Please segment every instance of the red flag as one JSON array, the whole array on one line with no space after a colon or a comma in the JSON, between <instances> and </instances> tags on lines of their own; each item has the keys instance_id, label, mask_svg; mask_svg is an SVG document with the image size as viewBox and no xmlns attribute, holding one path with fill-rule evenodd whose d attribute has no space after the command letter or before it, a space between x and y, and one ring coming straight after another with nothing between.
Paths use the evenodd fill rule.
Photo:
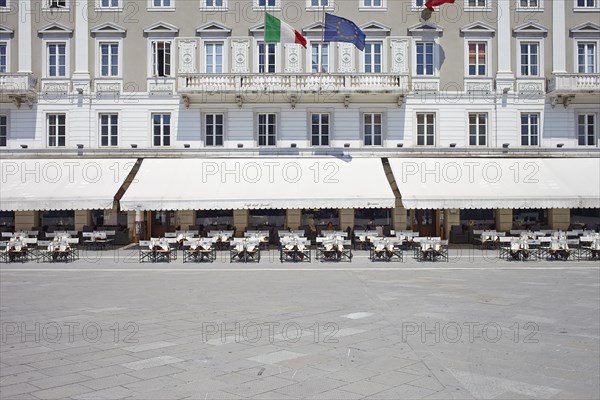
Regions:
<instances>
[{"instance_id":1,"label":"red flag","mask_svg":"<svg viewBox=\"0 0 600 400\"><path fill-rule=\"evenodd\" d=\"M431 11L434 11L434 7L444 4L452 4L456 1L454 0L429 0L425 3L425 7Z\"/></svg>"}]
</instances>

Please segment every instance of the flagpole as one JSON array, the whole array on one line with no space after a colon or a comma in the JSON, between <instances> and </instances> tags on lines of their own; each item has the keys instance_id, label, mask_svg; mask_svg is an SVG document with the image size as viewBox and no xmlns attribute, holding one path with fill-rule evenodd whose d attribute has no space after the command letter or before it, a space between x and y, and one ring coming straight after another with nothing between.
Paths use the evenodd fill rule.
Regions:
<instances>
[{"instance_id":1,"label":"flagpole","mask_svg":"<svg viewBox=\"0 0 600 400\"><path fill-rule=\"evenodd\" d=\"M323 70L323 53L324 49L325 29L325 4L323 4L322 7L322 27L321 44L319 54L319 91L321 91L322 74Z\"/></svg>"}]
</instances>

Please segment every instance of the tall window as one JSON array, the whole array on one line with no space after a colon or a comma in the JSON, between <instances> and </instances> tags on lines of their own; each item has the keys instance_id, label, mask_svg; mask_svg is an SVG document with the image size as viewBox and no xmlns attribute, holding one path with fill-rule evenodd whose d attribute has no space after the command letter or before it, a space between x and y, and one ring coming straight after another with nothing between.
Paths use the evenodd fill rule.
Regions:
<instances>
[{"instance_id":1,"label":"tall window","mask_svg":"<svg viewBox=\"0 0 600 400\"><path fill-rule=\"evenodd\" d=\"M156 8L167 8L172 7L172 0L152 0L152 6Z\"/></svg>"},{"instance_id":2,"label":"tall window","mask_svg":"<svg viewBox=\"0 0 600 400\"><path fill-rule=\"evenodd\" d=\"M118 146L118 114L100 114L100 144L102 147L109 146Z\"/></svg>"},{"instance_id":3,"label":"tall window","mask_svg":"<svg viewBox=\"0 0 600 400\"><path fill-rule=\"evenodd\" d=\"M314 146L329 146L330 140L329 141L330 127L330 118L329 114L325 113L311 113L311 144Z\"/></svg>"},{"instance_id":4,"label":"tall window","mask_svg":"<svg viewBox=\"0 0 600 400\"><path fill-rule=\"evenodd\" d=\"M382 7L383 1L384 0L362 0L362 6L365 7Z\"/></svg>"},{"instance_id":5,"label":"tall window","mask_svg":"<svg viewBox=\"0 0 600 400\"><path fill-rule=\"evenodd\" d=\"M364 113L363 116L364 138L364 146L382 146L382 113Z\"/></svg>"},{"instance_id":6,"label":"tall window","mask_svg":"<svg viewBox=\"0 0 600 400\"><path fill-rule=\"evenodd\" d=\"M468 44L469 54L469 76L484 76L487 74L486 67L486 43L475 43L471 42Z\"/></svg>"},{"instance_id":7,"label":"tall window","mask_svg":"<svg viewBox=\"0 0 600 400\"><path fill-rule=\"evenodd\" d=\"M113 77L119 75L118 56L119 48L118 43L100 43L100 50L101 64L100 68L101 72L101 76L106 77Z\"/></svg>"},{"instance_id":8,"label":"tall window","mask_svg":"<svg viewBox=\"0 0 600 400\"><path fill-rule=\"evenodd\" d=\"M48 0L48 7L51 8L66 8L67 6L67 0Z\"/></svg>"},{"instance_id":9,"label":"tall window","mask_svg":"<svg viewBox=\"0 0 600 400\"><path fill-rule=\"evenodd\" d=\"M47 48L48 52L48 77L66 77L66 43L49 43Z\"/></svg>"},{"instance_id":10,"label":"tall window","mask_svg":"<svg viewBox=\"0 0 600 400\"><path fill-rule=\"evenodd\" d=\"M578 144L584 146L591 146L596 144L596 113L584 113L578 115Z\"/></svg>"},{"instance_id":11,"label":"tall window","mask_svg":"<svg viewBox=\"0 0 600 400\"><path fill-rule=\"evenodd\" d=\"M0 73L6 73L8 70L7 46L8 45L4 42L0 42Z\"/></svg>"},{"instance_id":12,"label":"tall window","mask_svg":"<svg viewBox=\"0 0 600 400\"><path fill-rule=\"evenodd\" d=\"M577 8L596 8L597 6L597 0L577 0L576 5Z\"/></svg>"},{"instance_id":13,"label":"tall window","mask_svg":"<svg viewBox=\"0 0 600 400\"><path fill-rule=\"evenodd\" d=\"M275 7L277 4L277 0L258 0L257 3L259 7Z\"/></svg>"},{"instance_id":14,"label":"tall window","mask_svg":"<svg viewBox=\"0 0 600 400\"><path fill-rule=\"evenodd\" d=\"M365 66L365 73L382 73L382 42L369 42L365 44L364 54Z\"/></svg>"},{"instance_id":15,"label":"tall window","mask_svg":"<svg viewBox=\"0 0 600 400\"><path fill-rule=\"evenodd\" d=\"M418 42L416 45L416 71L417 75L434 75L434 42Z\"/></svg>"},{"instance_id":16,"label":"tall window","mask_svg":"<svg viewBox=\"0 0 600 400\"><path fill-rule=\"evenodd\" d=\"M47 114L47 122L48 144L49 147L64 147L66 144L66 114Z\"/></svg>"},{"instance_id":17,"label":"tall window","mask_svg":"<svg viewBox=\"0 0 600 400\"><path fill-rule=\"evenodd\" d=\"M469 144L472 146L485 146L487 137L487 113L469 113Z\"/></svg>"},{"instance_id":18,"label":"tall window","mask_svg":"<svg viewBox=\"0 0 600 400\"><path fill-rule=\"evenodd\" d=\"M205 114L205 146L223 146L224 136L224 114Z\"/></svg>"},{"instance_id":19,"label":"tall window","mask_svg":"<svg viewBox=\"0 0 600 400\"><path fill-rule=\"evenodd\" d=\"M152 41L152 76L159 77L171 77L171 42L167 41Z\"/></svg>"},{"instance_id":20,"label":"tall window","mask_svg":"<svg viewBox=\"0 0 600 400\"><path fill-rule=\"evenodd\" d=\"M276 114L272 113L268 113L266 114L258 114L258 146L276 146Z\"/></svg>"},{"instance_id":21,"label":"tall window","mask_svg":"<svg viewBox=\"0 0 600 400\"><path fill-rule=\"evenodd\" d=\"M206 73L223 73L223 43L205 43L205 51L206 63L205 65L206 69Z\"/></svg>"},{"instance_id":22,"label":"tall window","mask_svg":"<svg viewBox=\"0 0 600 400\"><path fill-rule=\"evenodd\" d=\"M8 0L0 0L0 8L4 8L8 6L7 1Z\"/></svg>"},{"instance_id":23,"label":"tall window","mask_svg":"<svg viewBox=\"0 0 600 400\"><path fill-rule=\"evenodd\" d=\"M483 8L487 7L487 0L468 0L467 2L467 6L470 8Z\"/></svg>"},{"instance_id":24,"label":"tall window","mask_svg":"<svg viewBox=\"0 0 600 400\"><path fill-rule=\"evenodd\" d=\"M520 43L521 61L521 76L539 76L539 43Z\"/></svg>"},{"instance_id":25,"label":"tall window","mask_svg":"<svg viewBox=\"0 0 600 400\"><path fill-rule=\"evenodd\" d=\"M310 6L313 7L327 7L329 4L329 0L310 0Z\"/></svg>"},{"instance_id":26,"label":"tall window","mask_svg":"<svg viewBox=\"0 0 600 400\"><path fill-rule=\"evenodd\" d=\"M276 43L267 43L261 42L258 44L259 56L259 73L275 73L276 63Z\"/></svg>"},{"instance_id":27,"label":"tall window","mask_svg":"<svg viewBox=\"0 0 600 400\"><path fill-rule=\"evenodd\" d=\"M0 147L4 147L7 146L8 130L8 119L6 115L0 115Z\"/></svg>"},{"instance_id":28,"label":"tall window","mask_svg":"<svg viewBox=\"0 0 600 400\"><path fill-rule=\"evenodd\" d=\"M329 73L329 43L311 43L311 71L314 73Z\"/></svg>"},{"instance_id":29,"label":"tall window","mask_svg":"<svg viewBox=\"0 0 600 400\"><path fill-rule=\"evenodd\" d=\"M518 0L519 2L519 7L522 8L537 8L540 6L539 2L540 4L539 0Z\"/></svg>"},{"instance_id":30,"label":"tall window","mask_svg":"<svg viewBox=\"0 0 600 400\"><path fill-rule=\"evenodd\" d=\"M435 113L417 113L417 145L422 146L435 146Z\"/></svg>"},{"instance_id":31,"label":"tall window","mask_svg":"<svg viewBox=\"0 0 600 400\"><path fill-rule=\"evenodd\" d=\"M537 146L539 143L539 113L521 113L521 145L526 146Z\"/></svg>"},{"instance_id":32,"label":"tall window","mask_svg":"<svg viewBox=\"0 0 600 400\"><path fill-rule=\"evenodd\" d=\"M577 47L578 51L578 73L596 73L597 68L596 59L596 43L578 43Z\"/></svg>"},{"instance_id":33,"label":"tall window","mask_svg":"<svg viewBox=\"0 0 600 400\"><path fill-rule=\"evenodd\" d=\"M168 112L164 114L152 114L153 134L153 146L170 146L171 138L171 116Z\"/></svg>"},{"instance_id":34,"label":"tall window","mask_svg":"<svg viewBox=\"0 0 600 400\"><path fill-rule=\"evenodd\" d=\"M204 0L206 8L207 7L223 7L224 5L224 0Z\"/></svg>"}]
</instances>

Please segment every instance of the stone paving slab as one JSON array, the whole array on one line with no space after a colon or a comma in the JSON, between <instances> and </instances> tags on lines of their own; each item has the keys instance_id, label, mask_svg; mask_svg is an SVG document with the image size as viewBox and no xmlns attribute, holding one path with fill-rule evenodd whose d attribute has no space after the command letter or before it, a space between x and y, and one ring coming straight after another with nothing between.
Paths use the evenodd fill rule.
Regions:
<instances>
[{"instance_id":1,"label":"stone paving slab","mask_svg":"<svg viewBox=\"0 0 600 400\"><path fill-rule=\"evenodd\" d=\"M0 265L0 323L57 323L64 327L62 340L23 340L18 333L0 342L0 398L159 399L236 399L241 397L263 399L395 399L548 398L579 399L600 398L600 315L600 268L593 263L528 263L486 262L479 252L470 260L431 264L414 263L371 264L360 251L352 263L343 265L322 263L290 265L270 260L247 266L219 262L199 265L176 263L160 265L115 262L107 256L96 263ZM82 337L81 327L92 322L103 330L99 341ZM245 335L254 332L251 323L264 326L259 341ZM78 323L74 342L70 342L65 323ZM132 331L124 328L127 323L135 324L134 342L124 340ZM204 323L212 323L218 331L206 336ZM228 329L226 342L219 344L222 324ZM452 340L458 325L462 330L459 340ZM498 341L489 338L500 326ZM267 323L277 323L272 333L265 327ZM477 323L471 338L468 323Z\"/></svg>"}]
</instances>

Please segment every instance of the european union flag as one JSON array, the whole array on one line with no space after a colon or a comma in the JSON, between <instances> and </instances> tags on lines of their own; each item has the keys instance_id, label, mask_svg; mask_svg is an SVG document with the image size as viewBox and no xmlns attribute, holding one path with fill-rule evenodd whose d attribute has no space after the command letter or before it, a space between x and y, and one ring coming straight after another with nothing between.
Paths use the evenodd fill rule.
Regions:
<instances>
[{"instance_id":1,"label":"european union flag","mask_svg":"<svg viewBox=\"0 0 600 400\"><path fill-rule=\"evenodd\" d=\"M324 41L329 42L346 42L353 43L359 50L364 51L366 35L355 23L347 19L326 13L325 18L325 24Z\"/></svg>"}]
</instances>

